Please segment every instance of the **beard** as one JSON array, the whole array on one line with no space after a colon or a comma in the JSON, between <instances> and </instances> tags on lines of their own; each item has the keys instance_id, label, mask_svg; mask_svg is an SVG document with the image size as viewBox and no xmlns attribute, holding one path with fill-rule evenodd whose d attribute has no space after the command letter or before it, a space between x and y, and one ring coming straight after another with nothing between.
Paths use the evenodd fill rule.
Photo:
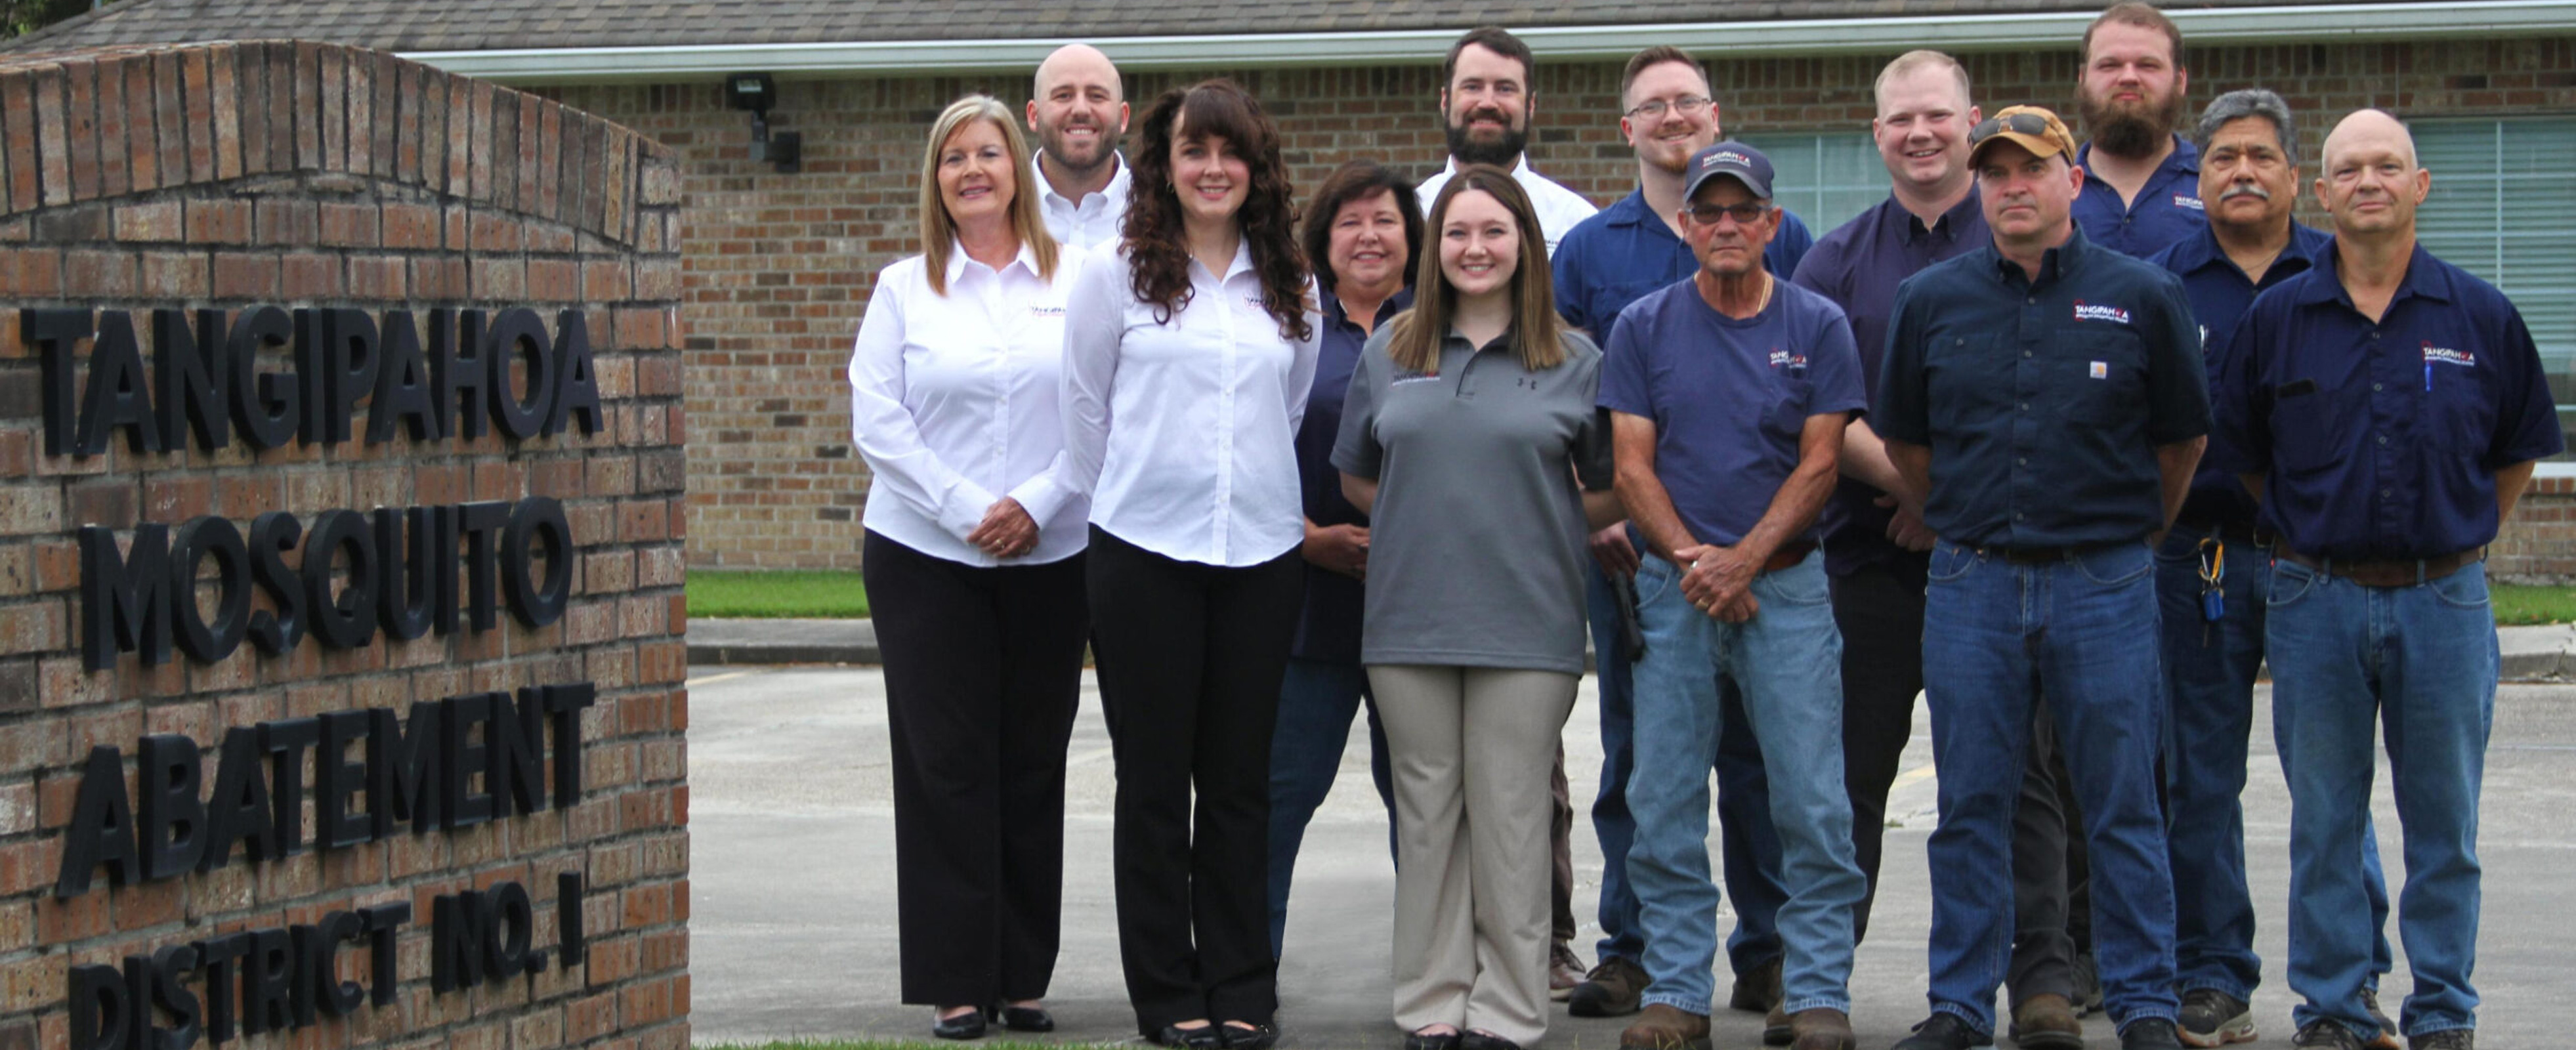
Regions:
<instances>
[{"instance_id":1,"label":"beard","mask_svg":"<svg viewBox=\"0 0 2576 1050\"><path fill-rule=\"evenodd\" d=\"M2159 107L2146 102L2125 105L2114 102L2098 102L2087 93L2078 91L2078 109L2093 148L2113 156L2128 158L2141 158L2155 154L2172 135L2184 113L2184 100L2180 91L2172 92Z\"/></svg>"},{"instance_id":2,"label":"beard","mask_svg":"<svg viewBox=\"0 0 2576 1050\"><path fill-rule=\"evenodd\" d=\"M1088 148L1072 147L1062 129L1043 125L1038 134L1041 148L1056 166L1064 170L1081 173L1093 172L1115 161L1118 145L1118 136L1110 134L1105 126L1083 125L1096 128L1100 133Z\"/></svg>"},{"instance_id":3,"label":"beard","mask_svg":"<svg viewBox=\"0 0 2576 1050\"><path fill-rule=\"evenodd\" d=\"M1470 125L1448 124L1445 128L1448 151L1458 165L1487 164L1508 168L1512 167L1524 151L1528 140L1527 128L1508 129L1494 142L1479 142L1469 138L1474 114L1470 114Z\"/></svg>"}]
</instances>

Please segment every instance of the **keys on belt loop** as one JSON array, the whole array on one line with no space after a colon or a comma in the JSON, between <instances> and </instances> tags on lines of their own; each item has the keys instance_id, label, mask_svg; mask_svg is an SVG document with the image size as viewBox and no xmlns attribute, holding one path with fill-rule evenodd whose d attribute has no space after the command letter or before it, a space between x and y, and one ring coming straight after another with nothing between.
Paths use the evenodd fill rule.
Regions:
<instances>
[{"instance_id":1,"label":"keys on belt loop","mask_svg":"<svg viewBox=\"0 0 2576 1050\"><path fill-rule=\"evenodd\" d=\"M2223 585L2225 544L2216 535L2201 538L2198 547L2198 574L2201 581L2201 612L2204 623L2204 647L2211 643L2214 624L2224 618L2225 608Z\"/></svg>"}]
</instances>

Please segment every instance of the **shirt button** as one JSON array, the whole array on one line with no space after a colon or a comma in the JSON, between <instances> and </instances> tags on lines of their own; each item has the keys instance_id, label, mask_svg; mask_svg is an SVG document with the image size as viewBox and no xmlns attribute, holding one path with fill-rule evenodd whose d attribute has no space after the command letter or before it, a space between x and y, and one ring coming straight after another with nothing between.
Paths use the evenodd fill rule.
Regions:
<instances>
[{"instance_id":1,"label":"shirt button","mask_svg":"<svg viewBox=\"0 0 2576 1050\"><path fill-rule=\"evenodd\" d=\"M2020 410L2027 411L2030 406L2028 402L2020 402L2018 406Z\"/></svg>"},{"instance_id":2,"label":"shirt button","mask_svg":"<svg viewBox=\"0 0 2576 1050\"><path fill-rule=\"evenodd\" d=\"M2393 490L2391 489L2384 488L2380 491L2383 498L2389 498L2393 497Z\"/></svg>"},{"instance_id":3,"label":"shirt button","mask_svg":"<svg viewBox=\"0 0 2576 1050\"><path fill-rule=\"evenodd\" d=\"M2384 388L2382 384L2378 383L2374 383L2371 389L2375 392L2382 391Z\"/></svg>"},{"instance_id":4,"label":"shirt button","mask_svg":"<svg viewBox=\"0 0 2576 1050\"><path fill-rule=\"evenodd\" d=\"M2016 462L2016 466L2027 466L2027 457L2017 457Z\"/></svg>"},{"instance_id":5,"label":"shirt button","mask_svg":"<svg viewBox=\"0 0 2576 1050\"><path fill-rule=\"evenodd\" d=\"M2022 512L2017 511L2014 515L2015 521L2024 520L2027 516Z\"/></svg>"},{"instance_id":6,"label":"shirt button","mask_svg":"<svg viewBox=\"0 0 2576 1050\"><path fill-rule=\"evenodd\" d=\"M2377 437L2377 443L2383 446L2388 443L2388 438L2386 434L2382 434Z\"/></svg>"},{"instance_id":7,"label":"shirt button","mask_svg":"<svg viewBox=\"0 0 2576 1050\"><path fill-rule=\"evenodd\" d=\"M2033 356L2033 352L2027 349L2022 352L2022 356L2026 358L2030 358Z\"/></svg>"},{"instance_id":8,"label":"shirt button","mask_svg":"<svg viewBox=\"0 0 2576 1050\"><path fill-rule=\"evenodd\" d=\"M2026 298L2026 305L2035 305L2036 301L2035 297Z\"/></svg>"}]
</instances>

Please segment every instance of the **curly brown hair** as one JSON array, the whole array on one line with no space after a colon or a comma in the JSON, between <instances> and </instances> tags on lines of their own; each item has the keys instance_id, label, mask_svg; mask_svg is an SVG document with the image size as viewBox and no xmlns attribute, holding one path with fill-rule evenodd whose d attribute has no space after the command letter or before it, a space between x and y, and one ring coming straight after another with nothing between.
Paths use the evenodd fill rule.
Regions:
<instances>
[{"instance_id":1,"label":"curly brown hair","mask_svg":"<svg viewBox=\"0 0 2576 1050\"><path fill-rule=\"evenodd\" d=\"M1131 197L1122 224L1123 246L1128 253L1132 288L1139 301L1153 304L1157 321L1164 323L1189 304L1193 294L1188 272L1190 257L1180 203L1172 185L1172 130L1178 120L1192 142L1217 138L1246 163L1251 178L1247 198L1236 217L1262 288L1262 303L1284 339L1301 342L1311 338L1307 297L1309 270L1296 235L1294 202L1275 126L1248 93L1228 79L1213 79L1162 94L1144 117L1140 146L1131 157Z\"/></svg>"}]
</instances>

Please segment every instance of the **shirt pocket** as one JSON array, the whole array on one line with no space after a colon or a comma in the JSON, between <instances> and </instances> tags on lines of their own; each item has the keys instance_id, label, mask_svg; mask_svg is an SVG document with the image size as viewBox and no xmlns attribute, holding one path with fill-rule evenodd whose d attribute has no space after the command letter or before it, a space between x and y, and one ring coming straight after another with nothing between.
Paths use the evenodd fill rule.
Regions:
<instances>
[{"instance_id":1,"label":"shirt pocket","mask_svg":"<svg viewBox=\"0 0 2576 1050\"><path fill-rule=\"evenodd\" d=\"M2274 465L2286 473L2301 474L2332 468L2350 455L2351 445L2344 439L2345 419L2341 398L2330 395L2310 381L2301 392L2284 397L2276 395L2270 418Z\"/></svg>"},{"instance_id":2,"label":"shirt pocket","mask_svg":"<svg viewBox=\"0 0 2576 1050\"><path fill-rule=\"evenodd\" d=\"M1944 428L1944 421L1979 420L2007 417L2013 410L2013 375L2008 356L2012 349L1998 346L1998 338L1993 333L1945 331L1931 335L1924 344L1924 400L1936 431Z\"/></svg>"},{"instance_id":3,"label":"shirt pocket","mask_svg":"<svg viewBox=\"0 0 2576 1050\"><path fill-rule=\"evenodd\" d=\"M2054 363L2061 376L2058 388L2065 391L2070 424L2091 427L2141 411L2147 401L2146 356L2143 338L2126 326L2086 326L2063 336L2064 358Z\"/></svg>"},{"instance_id":4,"label":"shirt pocket","mask_svg":"<svg viewBox=\"0 0 2576 1050\"><path fill-rule=\"evenodd\" d=\"M2495 424L2495 397L2491 394L2483 366L2465 366L2437 363L2428 366L2428 387L2423 396L2424 427L2421 432L2436 437L2445 452L2453 453L2448 462L2469 461L2483 466L2487 450L2491 447Z\"/></svg>"}]
</instances>

